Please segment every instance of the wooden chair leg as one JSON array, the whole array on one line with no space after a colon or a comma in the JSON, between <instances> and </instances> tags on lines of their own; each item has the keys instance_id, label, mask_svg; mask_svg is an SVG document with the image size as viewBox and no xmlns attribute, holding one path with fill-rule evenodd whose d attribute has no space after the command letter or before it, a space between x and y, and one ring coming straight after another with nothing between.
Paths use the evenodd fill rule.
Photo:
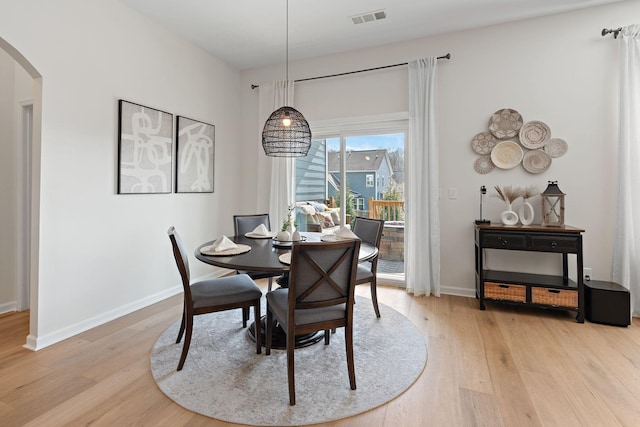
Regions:
<instances>
[{"instance_id":1,"label":"wooden chair leg","mask_svg":"<svg viewBox=\"0 0 640 427\"><path fill-rule=\"evenodd\" d=\"M356 390L355 366L354 362L353 345L353 339L352 328L347 325L345 328L345 341L347 361L350 386L351 390Z\"/></svg>"},{"instance_id":2,"label":"wooden chair leg","mask_svg":"<svg viewBox=\"0 0 640 427\"><path fill-rule=\"evenodd\" d=\"M377 297L377 291L376 280L375 276L374 276L371 282L370 289L372 290L370 291L376 317L379 318L381 317L380 314Z\"/></svg>"},{"instance_id":3,"label":"wooden chair leg","mask_svg":"<svg viewBox=\"0 0 640 427\"><path fill-rule=\"evenodd\" d=\"M325 345L329 345L330 343L330 329L329 331L328 329L324 331L324 341Z\"/></svg>"},{"instance_id":4,"label":"wooden chair leg","mask_svg":"<svg viewBox=\"0 0 640 427\"><path fill-rule=\"evenodd\" d=\"M247 322L249 318L249 307L244 307L242 308L243 324L243 328L246 328L247 326Z\"/></svg>"},{"instance_id":5,"label":"wooden chair leg","mask_svg":"<svg viewBox=\"0 0 640 427\"><path fill-rule=\"evenodd\" d=\"M186 308L187 307L183 306L183 312L182 316L181 323L178 336L176 340L176 344L180 343L181 340L185 330L185 322L186 312Z\"/></svg>"},{"instance_id":6,"label":"wooden chair leg","mask_svg":"<svg viewBox=\"0 0 640 427\"><path fill-rule=\"evenodd\" d=\"M260 324L261 320L260 311L260 299L257 299L254 305L254 322L255 332L256 350L257 354L261 354L261 349L262 345L261 338L261 329Z\"/></svg>"},{"instance_id":7,"label":"wooden chair leg","mask_svg":"<svg viewBox=\"0 0 640 427\"><path fill-rule=\"evenodd\" d=\"M291 331L287 331L286 337L287 357L287 365L288 383L290 404L291 406L295 405L295 387L294 364L295 336L295 335L292 329Z\"/></svg>"},{"instance_id":8,"label":"wooden chair leg","mask_svg":"<svg viewBox=\"0 0 640 427\"><path fill-rule=\"evenodd\" d=\"M193 316L188 316L186 320L186 329L185 340L182 351L178 366L177 371L181 371L184 365L190 345L192 335L193 325Z\"/></svg>"},{"instance_id":9,"label":"wooden chair leg","mask_svg":"<svg viewBox=\"0 0 640 427\"><path fill-rule=\"evenodd\" d=\"M273 318L271 311L267 308L266 320L265 343L265 354L270 356L272 342L273 324ZM256 328L260 328L258 324L256 324ZM256 335L260 332L256 331Z\"/></svg>"}]
</instances>

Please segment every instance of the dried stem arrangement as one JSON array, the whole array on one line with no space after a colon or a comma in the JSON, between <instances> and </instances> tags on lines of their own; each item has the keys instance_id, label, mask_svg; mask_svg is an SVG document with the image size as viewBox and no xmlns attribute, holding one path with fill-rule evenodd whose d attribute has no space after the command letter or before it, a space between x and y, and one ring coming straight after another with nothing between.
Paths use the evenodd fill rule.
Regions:
<instances>
[{"instance_id":1,"label":"dried stem arrangement","mask_svg":"<svg viewBox=\"0 0 640 427\"><path fill-rule=\"evenodd\" d=\"M519 187L509 185L502 188L499 186L495 186L499 198L500 198L505 202L510 204L514 202L518 198L523 196L523 190Z\"/></svg>"},{"instance_id":2,"label":"dried stem arrangement","mask_svg":"<svg viewBox=\"0 0 640 427\"><path fill-rule=\"evenodd\" d=\"M529 199L536 196L540 194L538 187L534 185L532 185L525 187L522 191L522 196L524 200Z\"/></svg>"}]
</instances>

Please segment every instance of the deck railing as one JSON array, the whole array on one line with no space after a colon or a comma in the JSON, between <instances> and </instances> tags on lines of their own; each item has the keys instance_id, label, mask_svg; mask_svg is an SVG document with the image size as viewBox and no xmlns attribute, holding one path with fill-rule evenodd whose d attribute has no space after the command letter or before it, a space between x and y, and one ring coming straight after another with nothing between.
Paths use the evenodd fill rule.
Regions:
<instances>
[{"instance_id":1,"label":"deck railing","mask_svg":"<svg viewBox=\"0 0 640 427\"><path fill-rule=\"evenodd\" d=\"M369 218L382 219L389 221L404 221L405 217L404 214L404 201L384 200L374 200L373 198L369 198Z\"/></svg>"}]
</instances>

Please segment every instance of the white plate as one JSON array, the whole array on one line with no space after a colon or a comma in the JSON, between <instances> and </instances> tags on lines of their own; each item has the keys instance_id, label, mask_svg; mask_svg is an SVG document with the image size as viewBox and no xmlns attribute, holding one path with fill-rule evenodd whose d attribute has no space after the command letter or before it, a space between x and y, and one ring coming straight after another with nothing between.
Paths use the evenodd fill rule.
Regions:
<instances>
[{"instance_id":1,"label":"white plate","mask_svg":"<svg viewBox=\"0 0 640 427\"><path fill-rule=\"evenodd\" d=\"M343 237L332 234L325 234L321 236L321 241L326 242L335 242L349 240L354 240L357 238L347 237Z\"/></svg>"},{"instance_id":2,"label":"white plate","mask_svg":"<svg viewBox=\"0 0 640 427\"><path fill-rule=\"evenodd\" d=\"M537 174L541 173L547 170L550 166L552 161L551 157L547 153L542 150L531 150L526 153L522 161L523 168L530 173Z\"/></svg>"},{"instance_id":3,"label":"white plate","mask_svg":"<svg viewBox=\"0 0 640 427\"><path fill-rule=\"evenodd\" d=\"M288 253L281 254L279 257L279 261L284 264L289 265L291 264L291 252L286 252Z\"/></svg>"},{"instance_id":4,"label":"white plate","mask_svg":"<svg viewBox=\"0 0 640 427\"><path fill-rule=\"evenodd\" d=\"M491 153L491 160L496 167L503 169L512 169L520 163L524 154L522 148L515 141L502 141L495 146Z\"/></svg>"},{"instance_id":5,"label":"white plate","mask_svg":"<svg viewBox=\"0 0 640 427\"><path fill-rule=\"evenodd\" d=\"M232 256L241 254L251 251L251 246L242 244L236 244L237 247L228 249L221 251L214 251L210 250L208 246L201 248L200 253L204 255L211 256Z\"/></svg>"},{"instance_id":6,"label":"white plate","mask_svg":"<svg viewBox=\"0 0 640 427\"><path fill-rule=\"evenodd\" d=\"M259 239L271 239L277 235L277 232L269 232L269 234L268 235L260 234L252 232L248 232L243 235L248 238Z\"/></svg>"},{"instance_id":7,"label":"white plate","mask_svg":"<svg viewBox=\"0 0 640 427\"><path fill-rule=\"evenodd\" d=\"M550 128L544 123L540 121L531 121L526 123L521 127L519 137L520 135L520 143L525 147L533 150L542 148L549 142L551 134Z\"/></svg>"},{"instance_id":8,"label":"white plate","mask_svg":"<svg viewBox=\"0 0 640 427\"><path fill-rule=\"evenodd\" d=\"M515 110L506 108L495 112L491 117L489 121L489 130L497 139L510 138L516 136L523 123L522 116Z\"/></svg>"},{"instance_id":9,"label":"white plate","mask_svg":"<svg viewBox=\"0 0 640 427\"><path fill-rule=\"evenodd\" d=\"M561 157L563 155L568 151L568 145L566 141L560 138L551 138L549 142L542 149L553 158Z\"/></svg>"}]
</instances>

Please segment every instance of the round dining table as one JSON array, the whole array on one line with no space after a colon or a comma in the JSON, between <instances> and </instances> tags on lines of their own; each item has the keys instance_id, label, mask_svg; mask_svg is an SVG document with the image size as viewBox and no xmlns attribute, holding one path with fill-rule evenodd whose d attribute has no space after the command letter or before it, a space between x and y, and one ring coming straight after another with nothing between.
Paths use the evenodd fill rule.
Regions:
<instances>
[{"instance_id":1,"label":"round dining table","mask_svg":"<svg viewBox=\"0 0 640 427\"><path fill-rule=\"evenodd\" d=\"M215 240L206 242L197 247L195 251L195 258L203 262L218 267L235 270L254 272L283 273L276 283L285 288L288 282L288 273L290 266L280 261L279 256L290 252L294 242L280 242L271 238L250 238L243 235L229 236L230 240L236 244L248 245L251 249L247 252L238 255L222 256L206 255L201 253L202 248L213 244ZM359 256L359 262L364 262L373 258L377 255L378 249L373 245L361 241ZM300 337L296 336L296 347L302 347L313 344L323 339L323 333L314 333ZM272 348L286 348L286 338L281 328L275 327L272 342ZM320 242L330 237L322 237L327 235L315 232L301 232L302 238L307 242ZM255 341L255 322L249 327L248 334ZM264 337L266 315L260 321L262 337ZM263 338L262 343L266 343Z\"/></svg>"}]
</instances>

